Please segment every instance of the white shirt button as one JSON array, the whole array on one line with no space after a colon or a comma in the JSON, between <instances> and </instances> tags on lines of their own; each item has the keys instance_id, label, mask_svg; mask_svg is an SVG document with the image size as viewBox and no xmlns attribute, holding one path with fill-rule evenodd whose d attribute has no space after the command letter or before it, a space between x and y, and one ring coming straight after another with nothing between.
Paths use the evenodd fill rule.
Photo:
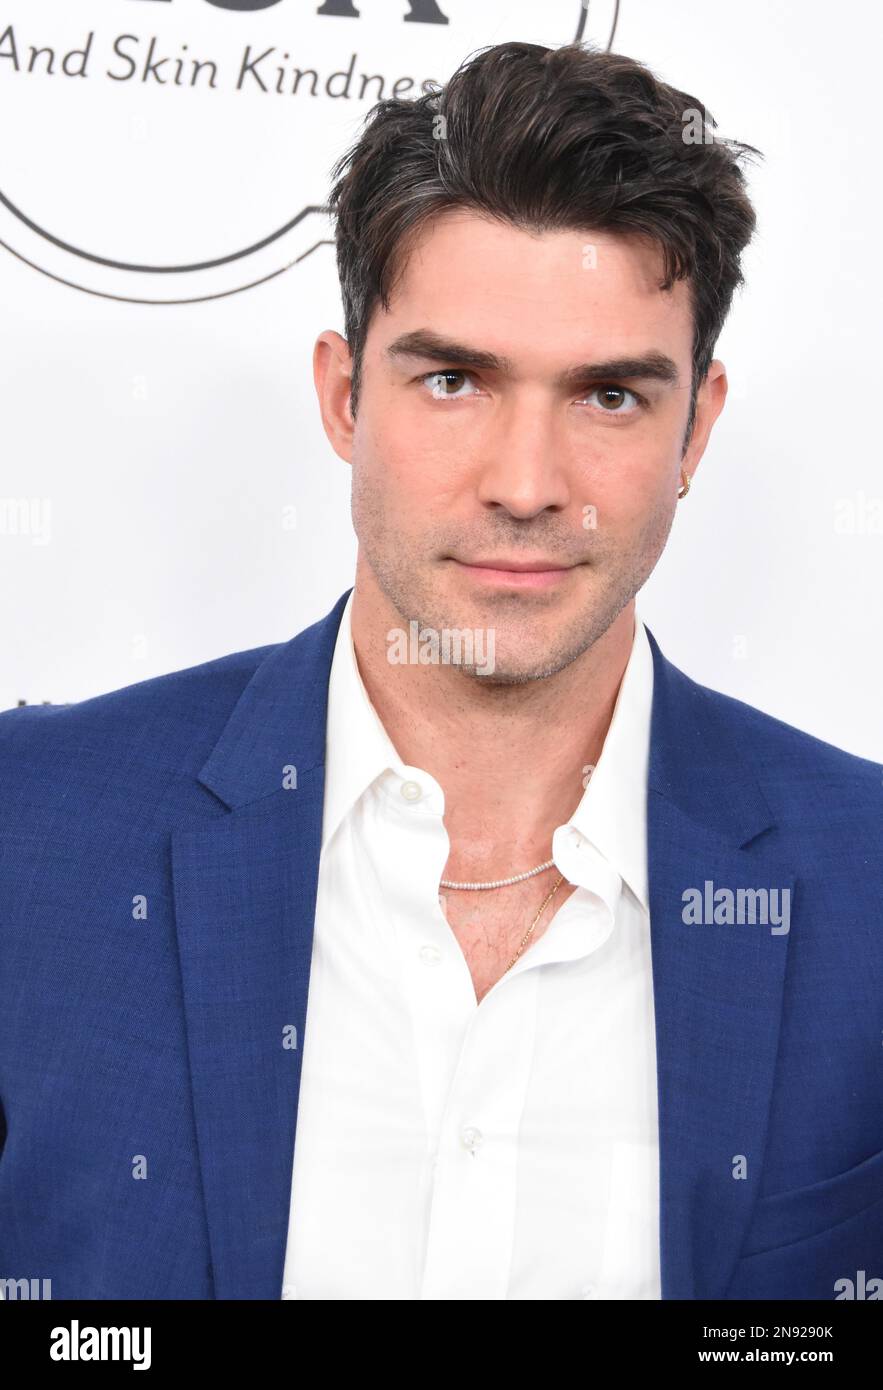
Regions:
<instances>
[{"instance_id":1,"label":"white shirt button","mask_svg":"<svg viewBox=\"0 0 883 1390\"><path fill-rule=\"evenodd\" d=\"M598 1291L596 1286L591 1284L587 1284L582 1287L581 1296L583 1300L594 1300L598 1298Z\"/></svg>"},{"instance_id":2,"label":"white shirt button","mask_svg":"<svg viewBox=\"0 0 883 1390\"><path fill-rule=\"evenodd\" d=\"M402 796L406 801L413 802L419 799L422 795L422 790L419 784L413 781L406 781L402 783L400 790Z\"/></svg>"},{"instance_id":3,"label":"white shirt button","mask_svg":"<svg viewBox=\"0 0 883 1390\"><path fill-rule=\"evenodd\" d=\"M421 947L419 951L419 956L422 962L427 965L437 965L441 959L441 953L439 949L433 945L428 944Z\"/></svg>"},{"instance_id":4,"label":"white shirt button","mask_svg":"<svg viewBox=\"0 0 883 1390\"><path fill-rule=\"evenodd\" d=\"M480 1146L483 1141L483 1136L480 1130L473 1126L466 1126L461 1132L461 1141L464 1147L474 1154L475 1150Z\"/></svg>"}]
</instances>

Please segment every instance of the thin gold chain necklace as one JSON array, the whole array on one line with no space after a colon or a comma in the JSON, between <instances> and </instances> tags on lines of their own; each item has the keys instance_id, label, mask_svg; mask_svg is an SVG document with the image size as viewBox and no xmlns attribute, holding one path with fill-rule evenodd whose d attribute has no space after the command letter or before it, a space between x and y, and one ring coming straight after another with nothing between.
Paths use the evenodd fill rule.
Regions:
<instances>
[{"instance_id":1,"label":"thin gold chain necklace","mask_svg":"<svg viewBox=\"0 0 883 1390\"><path fill-rule=\"evenodd\" d=\"M563 875L559 875L558 879L546 897L523 938L518 948L503 973L507 973L519 958L523 952L537 924L546 908L549 904L563 881Z\"/></svg>"}]
</instances>

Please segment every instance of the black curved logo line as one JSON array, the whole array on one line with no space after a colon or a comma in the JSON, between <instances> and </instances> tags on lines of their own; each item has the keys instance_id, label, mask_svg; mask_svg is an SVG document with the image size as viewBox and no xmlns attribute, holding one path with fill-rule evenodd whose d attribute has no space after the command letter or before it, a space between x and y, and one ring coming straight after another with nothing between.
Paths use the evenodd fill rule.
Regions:
<instances>
[{"instance_id":1,"label":"black curved logo line","mask_svg":"<svg viewBox=\"0 0 883 1390\"><path fill-rule=\"evenodd\" d=\"M86 251L62 240L38 225L18 208L0 190L0 202L21 221L40 236L64 250L89 261L122 271L161 274L185 273L215 268L248 256L265 247L284 235L294 227L306 216L314 212L327 212L327 208L320 205L307 205L285 225L261 240L239 251L211 260L192 264L165 266L146 265L121 262Z\"/></svg>"},{"instance_id":2,"label":"black curved logo line","mask_svg":"<svg viewBox=\"0 0 883 1390\"><path fill-rule=\"evenodd\" d=\"M585 0L585 3L581 3L581 13L575 37L572 42L580 42L583 37L587 20L590 0ZM615 0L614 14L611 24L611 28L606 45L607 53L611 50L617 27L620 7L620 0Z\"/></svg>"},{"instance_id":3,"label":"black curved logo line","mask_svg":"<svg viewBox=\"0 0 883 1390\"><path fill-rule=\"evenodd\" d=\"M315 243L298 257L275 270L251 282L226 290L198 296L157 300L141 298L102 291L73 282L48 270L26 257L0 238L0 247L27 266L57 283L93 296L117 302L160 306L194 304L228 297L259 286L279 276L304 259L320 246L336 244L331 240L325 239Z\"/></svg>"},{"instance_id":4,"label":"black curved logo line","mask_svg":"<svg viewBox=\"0 0 883 1390\"><path fill-rule=\"evenodd\" d=\"M63 250L90 262L126 272L154 274L178 274L213 269L247 257L280 239L312 212L327 213L331 209L322 205L307 205L283 226L254 244L225 256L197 263L164 266L127 263L86 251L56 236L32 220L0 190L0 202L20 221L39 236ZM99 297L134 303L181 304L196 303L227 296L262 284L296 264L319 246L335 243L321 239L306 252L272 273L235 289L202 296L160 300L151 300L111 294L86 288L44 269L0 240L0 246L21 261L59 283ZM590 0L581 0L576 36L572 42L580 42L585 31ZM620 9L620 0L615 0L614 13L605 51L610 51L616 33Z\"/></svg>"}]
</instances>

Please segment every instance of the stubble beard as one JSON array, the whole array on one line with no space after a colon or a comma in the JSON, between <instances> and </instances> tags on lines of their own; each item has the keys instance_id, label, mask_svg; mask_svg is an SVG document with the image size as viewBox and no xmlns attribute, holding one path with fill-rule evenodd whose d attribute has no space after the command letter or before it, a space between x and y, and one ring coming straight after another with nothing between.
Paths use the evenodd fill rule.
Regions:
<instances>
[{"instance_id":1,"label":"stubble beard","mask_svg":"<svg viewBox=\"0 0 883 1390\"><path fill-rule=\"evenodd\" d=\"M571 599L567 603L568 615L555 624L559 602L554 595L481 592L456 604L433 579L451 568L454 561L427 560L427 555L445 554L446 546L426 537L414 542L389 526L386 509L377 490L360 487L354 474L352 514L360 549L383 595L399 617L406 633L411 622L436 632L484 629L494 631L494 670L484 675L475 664L459 664L456 669L467 679L488 687L527 685L554 677L594 646L649 578L664 548L674 517L674 505L661 502L647 517L640 531L629 542L596 534L591 558L580 565L573 582L581 586L581 597L575 608Z\"/></svg>"}]
</instances>

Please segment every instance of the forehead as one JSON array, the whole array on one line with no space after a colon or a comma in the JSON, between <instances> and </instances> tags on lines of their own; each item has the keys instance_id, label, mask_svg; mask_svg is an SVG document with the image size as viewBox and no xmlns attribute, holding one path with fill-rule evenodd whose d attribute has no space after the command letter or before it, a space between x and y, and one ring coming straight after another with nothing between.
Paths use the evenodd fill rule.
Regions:
<instances>
[{"instance_id":1,"label":"forehead","mask_svg":"<svg viewBox=\"0 0 883 1390\"><path fill-rule=\"evenodd\" d=\"M643 238L587 229L530 232L468 210L450 210L428 221L407 250L390 296L390 311L375 318L376 340L381 347L404 329L427 327L512 356L553 353L555 360L596 347L623 353L657 347L674 355L691 353L693 328L689 286L682 280L663 293L663 255L658 245Z\"/></svg>"}]
</instances>

